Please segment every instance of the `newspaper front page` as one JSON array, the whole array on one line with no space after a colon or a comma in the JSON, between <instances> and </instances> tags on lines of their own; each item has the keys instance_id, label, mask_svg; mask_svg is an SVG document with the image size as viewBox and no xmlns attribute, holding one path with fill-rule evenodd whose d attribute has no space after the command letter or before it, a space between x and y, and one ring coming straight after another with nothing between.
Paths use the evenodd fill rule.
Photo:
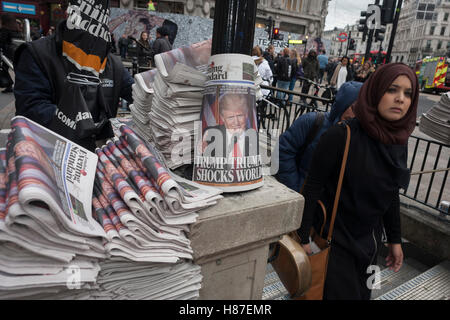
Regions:
<instances>
[{"instance_id":1,"label":"newspaper front page","mask_svg":"<svg viewBox=\"0 0 450 320\"><path fill-rule=\"evenodd\" d=\"M258 188L263 185L262 162L259 150L259 146L256 115L255 84L255 78L257 71L253 59L249 56L238 54L221 54L210 57L208 71L208 78L204 92L201 115L201 124L196 126L194 167L193 180L199 183L219 188L225 192L236 192Z\"/></svg>"},{"instance_id":2,"label":"newspaper front page","mask_svg":"<svg viewBox=\"0 0 450 320\"><path fill-rule=\"evenodd\" d=\"M32 212L43 207L49 209L67 229L81 235L106 237L104 230L92 217L92 192L97 162L97 156L88 150L24 117L18 116L12 119L11 125L15 167L17 173L18 189L18 199L25 211Z\"/></svg>"}]
</instances>

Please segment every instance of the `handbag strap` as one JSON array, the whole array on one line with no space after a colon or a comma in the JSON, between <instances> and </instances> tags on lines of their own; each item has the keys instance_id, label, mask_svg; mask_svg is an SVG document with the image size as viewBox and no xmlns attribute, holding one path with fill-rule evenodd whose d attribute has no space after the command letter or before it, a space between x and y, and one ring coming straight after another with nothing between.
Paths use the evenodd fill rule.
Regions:
<instances>
[{"instance_id":1,"label":"handbag strap","mask_svg":"<svg viewBox=\"0 0 450 320\"><path fill-rule=\"evenodd\" d=\"M331 243L332 233L333 233L334 225L335 220L341 191L344 173L345 173L346 164L348 156L349 147L350 143L351 133L350 127L346 124L345 123L346 126L347 134L345 147L339 177L333 208L332 213L329 230L327 239L328 243Z\"/></svg>"}]
</instances>

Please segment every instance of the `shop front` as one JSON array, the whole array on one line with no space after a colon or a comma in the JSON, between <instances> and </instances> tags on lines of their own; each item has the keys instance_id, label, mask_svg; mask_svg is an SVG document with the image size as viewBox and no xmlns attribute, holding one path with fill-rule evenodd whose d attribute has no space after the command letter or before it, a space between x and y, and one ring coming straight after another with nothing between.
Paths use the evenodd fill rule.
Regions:
<instances>
[{"instance_id":1,"label":"shop front","mask_svg":"<svg viewBox=\"0 0 450 320\"><path fill-rule=\"evenodd\" d=\"M1 1L0 12L1 15L5 14L9 14L15 17L18 23L20 29L23 25L23 20L26 19L30 20L31 34L33 35L40 32L44 35L46 35L50 26L56 26L64 17L64 12L61 6L61 1L56 0L34 1L19 1L13 0L11 1Z\"/></svg>"}]
</instances>

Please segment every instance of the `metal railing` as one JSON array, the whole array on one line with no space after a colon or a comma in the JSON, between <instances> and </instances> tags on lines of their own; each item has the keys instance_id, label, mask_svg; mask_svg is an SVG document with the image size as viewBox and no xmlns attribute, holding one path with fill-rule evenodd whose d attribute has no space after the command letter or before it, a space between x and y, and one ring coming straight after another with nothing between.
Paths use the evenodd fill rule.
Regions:
<instances>
[{"instance_id":1,"label":"metal railing","mask_svg":"<svg viewBox=\"0 0 450 320\"><path fill-rule=\"evenodd\" d=\"M321 111L326 112L330 109L334 99L328 99L313 95L304 94L300 92L283 89L265 85L261 85L261 88L270 90L270 94L261 102L257 105L257 115L259 127L261 129L276 129L280 130L280 134L287 130L294 121L303 114L312 111ZM285 99L277 98L276 92L285 93ZM292 101L287 100L290 94L293 98Z\"/></svg>"},{"instance_id":2,"label":"metal railing","mask_svg":"<svg viewBox=\"0 0 450 320\"><path fill-rule=\"evenodd\" d=\"M404 196L441 213L450 216L449 212L445 212L439 208L441 201L450 201L450 182L449 178L450 162L450 146L433 140L415 136L411 136L408 143L409 154L408 157L409 168L411 171L411 179L408 188L402 192Z\"/></svg>"}]
</instances>

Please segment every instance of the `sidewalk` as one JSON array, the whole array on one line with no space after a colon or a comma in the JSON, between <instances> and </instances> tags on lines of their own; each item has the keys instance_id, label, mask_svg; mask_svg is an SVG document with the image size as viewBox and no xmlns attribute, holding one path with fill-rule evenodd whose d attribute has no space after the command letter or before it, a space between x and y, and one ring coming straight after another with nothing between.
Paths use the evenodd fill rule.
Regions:
<instances>
[{"instance_id":1,"label":"sidewalk","mask_svg":"<svg viewBox=\"0 0 450 320\"><path fill-rule=\"evenodd\" d=\"M15 113L15 101L13 98L12 101L11 101L4 106L2 107L0 104L0 129L9 129L10 127L10 122L12 117L14 117Z\"/></svg>"}]
</instances>

